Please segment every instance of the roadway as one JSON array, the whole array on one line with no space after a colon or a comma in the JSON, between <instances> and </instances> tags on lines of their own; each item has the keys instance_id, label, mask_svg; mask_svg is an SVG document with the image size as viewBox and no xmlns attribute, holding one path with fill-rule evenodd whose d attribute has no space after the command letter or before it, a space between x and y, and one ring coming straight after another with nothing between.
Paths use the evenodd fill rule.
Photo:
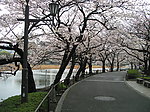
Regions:
<instances>
[{"instance_id":1,"label":"roadway","mask_svg":"<svg viewBox=\"0 0 150 112\"><path fill-rule=\"evenodd\" d=\"M86 80L81 81L70 88L65 92L60 101L56 110L56 112L150 112L150 99L142 95L127 85L124 79L126 72L108 72L106 73L98 74L85 79Z\"/></svg>"}]
</instances>

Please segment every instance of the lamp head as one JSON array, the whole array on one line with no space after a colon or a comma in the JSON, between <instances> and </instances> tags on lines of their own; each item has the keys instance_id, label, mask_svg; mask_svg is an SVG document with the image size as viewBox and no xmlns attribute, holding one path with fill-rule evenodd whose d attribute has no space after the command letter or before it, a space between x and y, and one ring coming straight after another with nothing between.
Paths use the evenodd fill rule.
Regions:
<instances>
[{"instance_id":1,"label":"lamp head","mask_svg":"<svg viewBox=\"0 0 150 112\"><path fill-rule=\"evenodd\" d=\"M49 4L50 15L55 16L56 16L57 12L58 14L59 5L55 2L53 2Z\"/></svg>"}]
</instances>

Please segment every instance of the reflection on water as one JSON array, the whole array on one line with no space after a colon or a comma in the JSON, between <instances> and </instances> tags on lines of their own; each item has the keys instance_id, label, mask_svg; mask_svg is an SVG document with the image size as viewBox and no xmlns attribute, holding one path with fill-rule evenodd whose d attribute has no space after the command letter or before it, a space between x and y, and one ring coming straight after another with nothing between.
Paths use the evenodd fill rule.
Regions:
<instances>
[{"instance_id":1,"label":"reflection on water","mask_svg":"<svg viewBox=\"0 0 150 112\"><path fill-rule=\"evenodd\" d=\"M9 76L8 78L6 77L0 77L0 102L5 99L11 96L17 95L21 94L21 77L22 77L21 73L22 75L21 71L18 71L16 75L17 76ZM48 69L46 70L33 70L35 83L36 83L36 87L39 88L45 87L51 85L53 82L55 78L56 74L58 70L59 69ZM67 73L68 73L68 70L65 70L65 71L62 78L63 79L65 78ZM74 74L76 71L77 70L74 70Z\"/></svg>"}]
</instances>

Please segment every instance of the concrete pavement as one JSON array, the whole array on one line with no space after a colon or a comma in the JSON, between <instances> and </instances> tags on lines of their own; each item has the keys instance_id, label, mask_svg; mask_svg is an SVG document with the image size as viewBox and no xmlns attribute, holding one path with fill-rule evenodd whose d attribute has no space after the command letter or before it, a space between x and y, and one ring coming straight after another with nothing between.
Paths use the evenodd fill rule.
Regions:
<instances>
[{"instance_id":1,"label":"concrete pavement","mask_svg":"<svg viewBox=\"0 0 150 112\"><path fill-rule=\"evenodd\" d=\"M142 95L144 95L144 96L149 98L150 100L150 88L145 87L141 84L137 84L136 81L126 81L127 84L138 92Z\"/></svg>"},{"instance_id":2,"label":"concrete pavement","mask_svg":"<svg viewBox=\"0 0 150 112\"><path fill-rule=\"evenodd\" d=\"M58 107L56 108L56 112L150 112L150 99L147 98L137 92L127 85L127 84L124 80L125 72L109 72L107 73L100 74L93 76L92 76L76 84L67 90L63 95L58 104Z\"/></svg>"}]
</instances>

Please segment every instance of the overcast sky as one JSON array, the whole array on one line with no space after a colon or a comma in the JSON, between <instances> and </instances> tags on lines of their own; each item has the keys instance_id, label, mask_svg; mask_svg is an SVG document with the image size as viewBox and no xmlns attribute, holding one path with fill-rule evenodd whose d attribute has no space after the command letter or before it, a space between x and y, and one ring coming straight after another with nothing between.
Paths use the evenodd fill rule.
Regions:
<instances>
[{"instance_id":1,"label":"overcast sky","mask_svg":"<svg viewBox=\"0 0 150 112\"><path fill-rule=\"evenodd\" d=\"M1 0L0 2L0 15L4 14L9 13L5 7L5 6L1 4ZM140 2L145 2L149 4L149 6L146 7L150 7L150 1L150 0L136 0Z\"/></svg>"},{"instance_id":2,"label":"overcast sky","mask_svg":"<svg viewBox=\"0 0 150 112\"><path fill-rule=\"evenodd\" d=\"M3 6L1 0L0 1L0 15L9 13L7 10L4 5ZM149 5L146 5L145 7L146 9L150 9L150 4L150 0L136 0L139 2L145 2L149 4ZM1 33L0 36L1 38ZM134 0L130 0L132 1ZM21 25L21 27L22 27L22 26Z\"/></svg>"}]
</instances>

